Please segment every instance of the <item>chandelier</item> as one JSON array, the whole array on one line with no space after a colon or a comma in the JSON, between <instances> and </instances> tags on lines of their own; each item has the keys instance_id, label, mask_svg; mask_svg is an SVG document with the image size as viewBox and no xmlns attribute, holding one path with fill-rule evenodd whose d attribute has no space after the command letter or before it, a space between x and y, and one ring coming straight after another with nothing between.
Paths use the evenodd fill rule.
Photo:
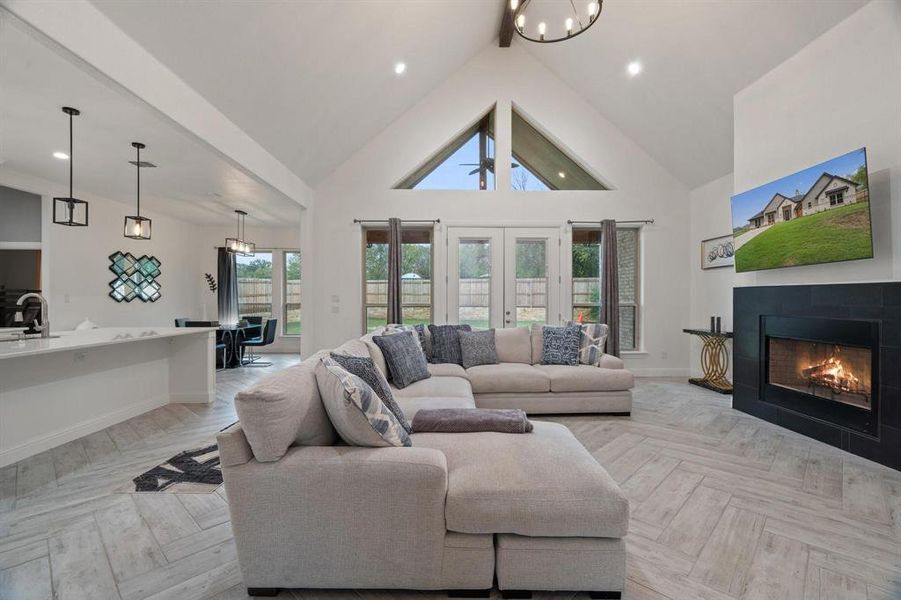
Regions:
<instances>
[{"instance_id":1,"label":"chandelier","mask_svg":"<svg viewBox=\"0 0 901 600\"><path fill-rule=\"evenodd\" d=\"M246 241L244 230L244 219L248 213L242 210L235 210L237 218L236 238L226 238L225 246L227 250L241 256L255 256L255 244L251 242Z\"/></svg>"},{"instance_id":2,"label":"chandelier","mask_svg":"<svg viewBox=\"0 0 901 600\"><path fill-rule=\"evenodd\" d=\"M510 8L513 14L514 30L524 39L538 43L553 43L571 39L585 32L594 24L601 12L603 0L510 0Z\"/></svg>"}]
</instances>

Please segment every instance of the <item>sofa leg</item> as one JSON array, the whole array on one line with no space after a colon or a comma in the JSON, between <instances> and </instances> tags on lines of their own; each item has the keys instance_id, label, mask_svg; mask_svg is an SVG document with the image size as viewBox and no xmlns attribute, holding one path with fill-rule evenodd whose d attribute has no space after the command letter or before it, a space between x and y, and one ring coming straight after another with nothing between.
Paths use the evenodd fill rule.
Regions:
<instances>
[{"instance_id":1,"label":"sofa leg","mask_svg":"<svg viewBox=\"0 0 901 600\"><path fill-rule=\"evenodd\" d=\"M255 597L273 597L277 596L279 592L279 588L269 588L247 587L247 595Z\"/></svg>"},{"instance_id":2,"label":"sofa leg","mask_svg":"<svg viewBox=\"0 0 901 600\"><path fill-rule=\"evenodd\" d=\"M527 590L501 590L502 597L506 600L532 599L532 592Z\"/></svg>"},{"instance_id":3,"label":"sofa leg","mask_svg":"<svg viewBox=\"0 0 901 600\"><path fill-rule=\"evenodd\" d=\"M618 591L595 591L591 592L588 592L591 599L596 600L620 600L622 597L622 592Z\"/></svg>"},{"instance_id":4,"label":"sofa leg","mask_svg":"<svg viewBox=\"0 0 901 600\"><path fill-rule=\"evenodd\" d=\"M448 590L446 595L450 598L490 598L491 589L479 590L461 589L459 590Z\"/></svg>"}]
</instances>

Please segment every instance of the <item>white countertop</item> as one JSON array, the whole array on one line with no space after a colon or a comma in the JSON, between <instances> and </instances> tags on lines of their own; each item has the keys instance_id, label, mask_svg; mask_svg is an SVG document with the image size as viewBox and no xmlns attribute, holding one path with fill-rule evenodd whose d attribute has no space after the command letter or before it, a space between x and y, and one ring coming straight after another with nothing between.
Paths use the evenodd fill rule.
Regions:
<instances>
[{"instance_id":1,"label":"white countertop","mask_svg":"<svg viewBox=\"0 0 901 600\"><path fill-rule=\"evenodd\" d=\"M51 335L60 337L42 338L30 338L23 341L0 341L0 360L55 352L68 351L133 342L190 335L206 334L217 329L210 327L187 328L165 327L119 327L77 331L51 331Z\"/></svg>"}]
</instances>

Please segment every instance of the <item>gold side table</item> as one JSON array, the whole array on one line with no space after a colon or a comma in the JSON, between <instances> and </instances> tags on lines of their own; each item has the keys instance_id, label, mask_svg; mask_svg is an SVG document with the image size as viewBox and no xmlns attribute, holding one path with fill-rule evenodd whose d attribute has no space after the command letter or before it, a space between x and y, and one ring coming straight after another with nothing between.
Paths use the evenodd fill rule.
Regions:
<instances>
[{"instance_id":1,"label":"gold side table","mask_svg":"<svg viewBox=\"0 0 901 600\"><path fill-rule=\"evenodd\" d=\"M733 332L718 332L695 329L683 329L683 332L701 337L703 344L701 358L701 364L704 376L699 378L690 378L689 383L724 394L732 394L733 390L732 384L726 376L729 364L729 355L726 340L733 338Z\"/></svg>"}]
</instances>

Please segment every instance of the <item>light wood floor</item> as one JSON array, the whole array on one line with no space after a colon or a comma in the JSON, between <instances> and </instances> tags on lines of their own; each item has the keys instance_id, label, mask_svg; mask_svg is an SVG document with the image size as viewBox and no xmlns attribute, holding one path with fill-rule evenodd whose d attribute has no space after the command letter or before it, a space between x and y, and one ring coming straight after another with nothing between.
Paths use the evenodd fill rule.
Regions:
<instances>
[{"instance_id":1,"label":"light wood floor","mask_svg":"<svg viewBox=\"0 0 901 600\"><path fill-rule=\"evenodd\" d=\"M621 484L632 501L626 598L645 600L673 599L884 600L901 598L901 474L731 410L728 398L673 380L649 379L638 382L632 418L559 417ZM223 491L211 494L134 494L121 492L131 478L174 454L212 439L216 432L236 419L231 399L235 392L273 369L249 368L218 373L217 402L212 406L170 405L0 470L0 599L144 599L245 598ZM444 598L442 594L294 590L281 593L286 598L317 599ZM292 363L291 357L270 356L279 368ZM573 598L573 593L541 594L535 598Z\"/></svg>"}]
</instances>

